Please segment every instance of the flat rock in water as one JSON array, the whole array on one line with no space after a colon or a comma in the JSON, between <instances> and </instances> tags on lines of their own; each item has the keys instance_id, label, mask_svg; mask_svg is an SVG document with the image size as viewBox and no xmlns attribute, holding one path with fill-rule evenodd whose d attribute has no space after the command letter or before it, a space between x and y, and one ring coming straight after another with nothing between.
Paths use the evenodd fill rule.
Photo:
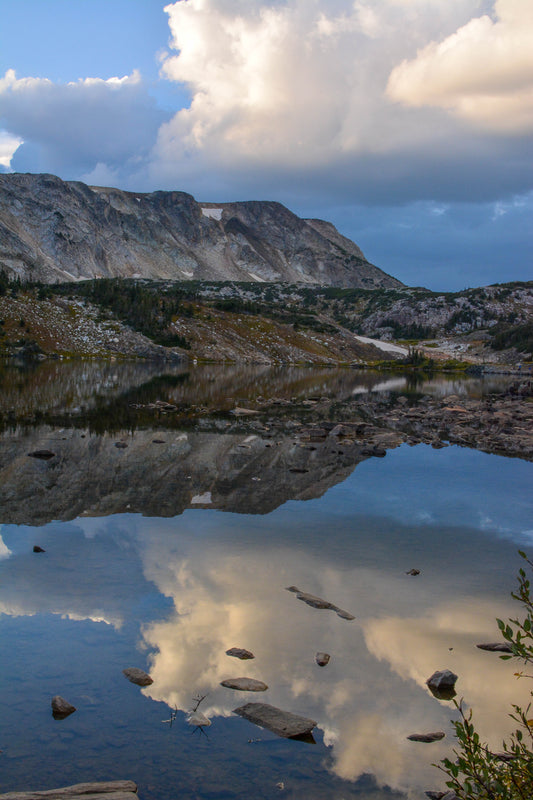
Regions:
<instances>
[{"instance_id":1,"label":"flat rock in water","mask_svg":"<svg viewBox=\"0 0 533 800\"><path fill-rule=\"evenodd\" d=\"M482 650L486 651L495 652L512 653L512 649L510 645L506 643L484 643L480 644L477 644L476 647Z\"/></svg>"},{"instance_id":2,"label":"flat rock in water","mask_svg":"<svg viewBox=\"0 0 533 800\"><path fill-rule=\"evenodd\" d=\"M233 647L226 651L226 655L238 658L242 660L252 659L256 657L254 655L251 651L241 648Z\"/></svg>"},{"instance_id":3,"label":"flat rock in water","mask_svg":"<svg viewBox=\"0 0 533 800\"><path fill-rule=\"evenodd\" d=\"M413 741L426 743L430 743L441 740L445 737L445 733L441 731L437 732L417 734L417 733L407 736L407 739Z\"/></svg>"},{"instance_id":4,"label":"flat rock in water","mask_svg":"<svg viewBox=\"0 0 533 800\"><path fill-rule=\"evenodd\" d=\"M318 652L315 657L316 662L318 666L322 667L326 666L329 662L330 660L330 656L328 653Z\"/></svg>"},{"instance_id":5,"label":"flat rock in water","mask_svg":"<svg viewBox=\"0 0 533 800\"><path fill-rule=\"evenodd\" d=\"M268 685L261 681L252 678L242 677L241 678L229 679L222 681L219 685L238 691L245 691L260 692L268 690Z\"/></svg>"},{"instance_id":6,"label":"flat rock in water","mask_svg":"<svg viewBox=\"0 0 533 800\"><path fill-rule=\"evenodd\" d=\"M406 574L412 576L416 576L420 574L420 570L416 569L417 568L413 568L406 572Z\"/></svg>"},{"instance_id":7,"label":"flat rock in water","mask_svg":"<svg viewBox=\"0 0 533 800\"><path fill-rule=\"evenodd\" d=\"M153 684L153 679L146 672L139 668L131 667L123 670L123 673L129 681L137 685L142 686L147 686Z\"/></svg>"},{"instance_id":8,"label":"flat rock in water","mask_svg":"<svg viewBox=\"0 0 533 800\"><path fill-rule=\"evenodd\" d=\"M63 698L58 695L52 698L51 704L53 717L56 719L63 719L76 711L76 707L71 704Z\"/></svg>"},{"instance_id":9,"label":"flat rock in water","mask_svg":"<svg viewBox=\"0 0 533 800\"><path fill-rule=\"evenodd\" d=\"M33 548L33 552L36 553L44 553L45 551L43 548L37 545L34 545Z\"/></svg>"},{"instance_id":10,"label":"flat rock in water","mask_svg":"<svg viewBox=\"0 0 533 800\"><path fill-rule=\"evenodd\" d=\"M331 610L335 612L340 618L352 621L356 618L349 612L344 610L324 599L302 591L295 586L289 586L286 590L296 594L297 599L301 600L311 607L318 609Z\"/></svg>"},{"instance_id":11,"label":"flat rock in water","mask_svg":"<svg viewBox=\"0 0 533 800\"><path fill-rule=\"evenodd\" d=\"M4 794L0 794L0 800L76 800L80 798L87 800L102 798L106 800L136 800L137 786L133 781L122 781L118 780L106 782L90 782L77 784L56 789L36 791L11 792Z\"/></svg>"},{"instance_id":12,"label":"flat rock in water","mask_svg":"<svg viewBox=\"0 0 533 800\"><path fill-rule=\"evenodd\" d=\"M281 737L287 738L304 737L311 734L311 732L316 725L316 721L288 712L267 704L261 703L249 703L236 709L233 712L255 724L271 731Z\"/></svg>"}]
</instances>

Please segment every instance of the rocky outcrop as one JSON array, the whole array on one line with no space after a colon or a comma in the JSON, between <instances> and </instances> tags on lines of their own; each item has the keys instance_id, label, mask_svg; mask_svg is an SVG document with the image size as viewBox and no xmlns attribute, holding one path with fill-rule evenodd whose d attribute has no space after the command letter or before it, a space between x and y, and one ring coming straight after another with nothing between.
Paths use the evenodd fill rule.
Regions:
<instances>
[{"instance_id":1,"label":"rocky outcrop","mask_svg":"<svg viewBox=\"0 0 533 800\"><path fill-rule=\"evenodd\" d=\"M279 203L264 201L213 204L197 202L191 195L179 191L144 193L127 192L112 188L91 187L79 182L66 182L52 175L0 174L0 265L12 276L52 283L102 277L131 277L179 280L216 280L285 282L369 288L402 286L400 282L369 263L359 248L327 222L301 219Z\"/></svg>"}]
</instances>

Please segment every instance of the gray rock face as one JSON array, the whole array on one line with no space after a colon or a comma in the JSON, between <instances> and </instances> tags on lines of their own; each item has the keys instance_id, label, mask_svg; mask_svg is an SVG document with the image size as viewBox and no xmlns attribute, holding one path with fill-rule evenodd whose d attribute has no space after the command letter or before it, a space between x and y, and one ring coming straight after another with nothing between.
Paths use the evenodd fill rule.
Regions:
<instances>
[{"instance_id":1,"label":"gray rock face","mask_svg":"<svg viewBox=\"0 0 533 800\"><path fill-rule=\"evenodd\" d=\"M76 711L76 707L71 704L63 698L58 695L52 698L51 705L52 709L52 713L55 719L63 719Z\"/></svg>"},{"instance_id":2,"label":"gray rock face","mask_svg":"<svg viewBox=\"0 0 533 800\"><path fill-rule=\"evenodd\" d=\"M233 713L238 714L253 723L259 726L267 729L279 736L287 738L304 737L310 734L313 729L317 724L314 720L297 715L291 712L287 712L273 706L261 703L249 703L234 710Z\"/></svg>"},{"instance_id":3,"label":"gray rock face","mask_svg":"<svg viewBox=\"0 0 533 800\"><path fill-rule=\"evenodd\" d=\"M217 204L197 202L191 195L177 191L143 194L64 181L52 175L0 174L0 265L12 275L51 283L101 277L143 277L152 279L262 281L300 283L367 288L398 287L401 283L369 263L359 248L327 222L301 219L279 203L263 201Z\"/></svg>"}]
</instances>

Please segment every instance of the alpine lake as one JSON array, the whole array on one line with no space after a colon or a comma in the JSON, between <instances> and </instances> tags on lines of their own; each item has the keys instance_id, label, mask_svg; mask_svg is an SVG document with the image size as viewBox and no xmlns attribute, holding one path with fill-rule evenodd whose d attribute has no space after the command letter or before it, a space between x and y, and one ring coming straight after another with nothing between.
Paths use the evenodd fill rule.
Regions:
<instances>
[{"instance_id":1,"label":"alpine lake","mask_svg":"<svg viewBox=\"0 0 533 800\"><path fill-rule=\"evenodd\" d=\"M501 640L496 621L521 613L511 596L521 562L517 550L533 551L533 463L452 445L437 449L426 444L390 446L385 457L364 454L356 438L331 436L347 402L403 394L408 405L424 395L478 396L497 389L506 378L437 377L426 380L347 369L212 365L176 367L137 362L46 361L32 366L0 365L0 792L49 789L85 781L135 780L141 800L295 799L422 800L425 790L444 790L445 776L433 765L453 752L454 701L435 698L425 683L436 670L450 669L457 675L456 698L472 709L479 733L496 749L512 728L511 704L526 702L529 686L515 677L517 665L475 645ZM282 738L232 712L247 702L266 703L317 721L308 741ZM220 682L239 676L262 680L269 688L257 693L223 687ZM355 619L303 603L288 586L327 600ZM77 708L63 720L52 716L51 699L59 694ZM145 669L154 682L142 688L125 679L123 668ZM319 425L321 402L328 410L324 437L305 433L310 417ZM446 737L429 744L407 739L410 734L443 731ZM187 715L197 704L211 725L190 725ZM243 661L225 654L230 647L246 648L256 657ZM331 655L328 665L317 665L317 652Z\"/></svg>"}]
</instances>

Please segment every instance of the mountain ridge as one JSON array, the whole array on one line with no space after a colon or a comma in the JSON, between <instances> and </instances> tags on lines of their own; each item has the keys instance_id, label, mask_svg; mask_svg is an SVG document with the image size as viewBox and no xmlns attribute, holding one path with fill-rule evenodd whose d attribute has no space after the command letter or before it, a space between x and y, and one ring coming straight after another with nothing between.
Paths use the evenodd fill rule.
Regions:
<instances>
[{"instance_id":1,"label":"mountain ridge","mask_svg":"<svg viewBox=\"0 0 533 800\"><path fill-rule=\"evenodd\" d=\"M396 288L404 284L370 263L356 244L338 232L331 222L302 219L278 202L257 200L221 203L197 202L191 194L180 191L131 192L109 187L95 187L76 181L65 181L50 174L12 173L0 175L0 266L12 277L49 283L107 277L123 277L178 280L221 280L294 283L363 288Z\"/></svg>"}]
</instances>

